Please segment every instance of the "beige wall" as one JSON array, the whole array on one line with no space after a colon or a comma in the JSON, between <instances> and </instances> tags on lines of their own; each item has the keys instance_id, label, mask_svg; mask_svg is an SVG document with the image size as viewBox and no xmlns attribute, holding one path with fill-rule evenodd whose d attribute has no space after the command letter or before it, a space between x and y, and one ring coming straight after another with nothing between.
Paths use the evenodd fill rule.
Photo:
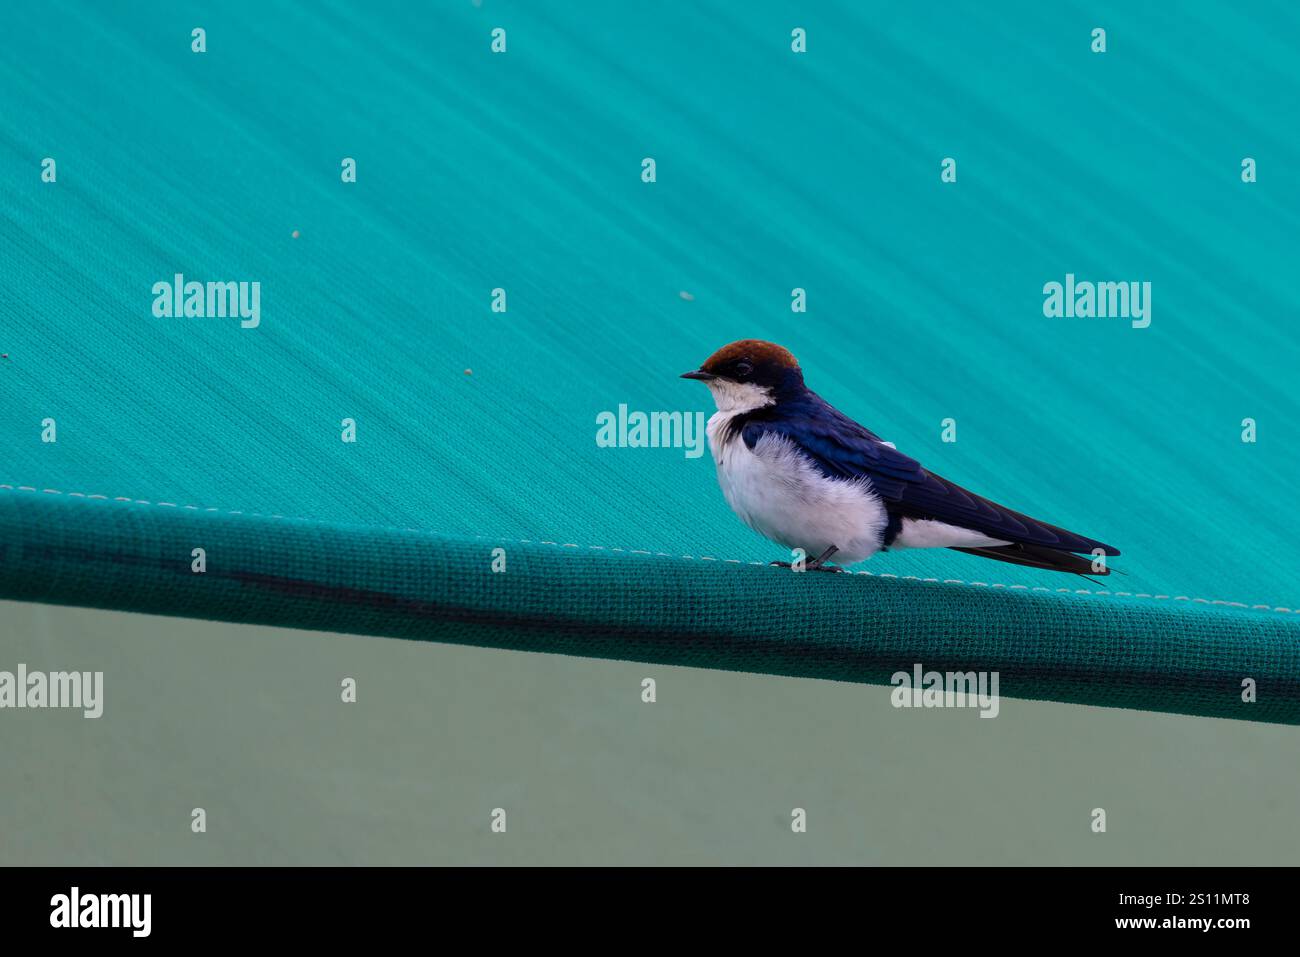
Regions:
<instances>
[{"instance_id":1,"label":"beige wall","mask_svg":"<svg viewBox=\"0 0 1300 957\"><path fill-rule=\"evenodd\" d=\"M1004 700L998 719L979 719L975 711L900 711L890 707L887 688L640 665L0 602L0 669L103 670L104 716L94 721L70 711L0 710L0 864L202 864L477 863L1284 864L1300 860L1300 730L1289 727ZM489 816L496 806L507 810L507 833L490 833ZM808 833L790 833L793 807L808 810ZM341 703L340 681L357 679L358 703ZM1090 832L1092 808L1106 808L1108 833ZM640 681L656 678L658 703L642 704ZM191 833L191 809L207 810L207 833Z\"/></svg>"}]
</instances>

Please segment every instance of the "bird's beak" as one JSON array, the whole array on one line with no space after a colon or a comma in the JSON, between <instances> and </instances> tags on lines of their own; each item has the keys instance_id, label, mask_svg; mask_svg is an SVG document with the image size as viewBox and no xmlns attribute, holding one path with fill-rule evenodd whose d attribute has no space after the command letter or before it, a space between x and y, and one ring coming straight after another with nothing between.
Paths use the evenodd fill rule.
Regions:
<instances>
[{"instance_id":1,"label":"bird's beak","mask_svg":"<svg viewBox=\"0 0 1300 957\"><path fill-rule=\"evenodd\" d=\"M681 378L700 380L706 382L716 379L717 375L700 370L696 370L682 374Z\"/></svg>"}]
</instances>

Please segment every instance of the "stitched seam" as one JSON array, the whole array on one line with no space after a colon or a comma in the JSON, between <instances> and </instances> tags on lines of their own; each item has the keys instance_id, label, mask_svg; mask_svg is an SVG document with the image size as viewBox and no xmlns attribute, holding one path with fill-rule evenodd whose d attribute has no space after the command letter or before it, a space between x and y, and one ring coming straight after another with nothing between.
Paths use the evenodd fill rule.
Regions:
<instances>
[{"instance_id":1,"label":"stitched seam","mask_svg":"<svg viewBox=\"0 0 1300 957\"><path fill-rule=\"evenodd\" d=\"M846 571L847 573L874 577L1010 590L1155 600L1185 601L1200 604L1300 615L1300 607L1274 606L1186 596L1085 589L1055 588L975 581L860 571ZM319 520L272 514L152 501L122 496L110 496L27 486L16 486L0 483L0 490L34 492L95 500L109 500L144 505L272 519L312 522ZM721 559L711 556L674 555L670 553L610 546L586 545L587 549L671 558L771 567L767 562ZM584 545L543 540L515 539L485 536L473 536L476 540L533 544L580 549ZM429 534L433 530L410 527L328 522L341 527L397 530Z\"/></svg>"}]
</instances>

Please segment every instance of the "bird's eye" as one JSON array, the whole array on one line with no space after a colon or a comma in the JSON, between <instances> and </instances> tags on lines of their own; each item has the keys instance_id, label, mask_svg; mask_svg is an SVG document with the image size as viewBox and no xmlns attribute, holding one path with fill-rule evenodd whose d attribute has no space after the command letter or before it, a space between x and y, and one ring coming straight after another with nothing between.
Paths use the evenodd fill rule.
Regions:
<instances>
[{"instance_id":1,"label":"bird's eye","mask_svg":"<svg viewBox=\"0 0 1300 957\"><path fill-rule=\"evenodd\" d=\"M745 378L752 374L753 370L753 365L747 360L741 360L734 365L734 370L738 378Z\"/></svg>"}]
</instances>

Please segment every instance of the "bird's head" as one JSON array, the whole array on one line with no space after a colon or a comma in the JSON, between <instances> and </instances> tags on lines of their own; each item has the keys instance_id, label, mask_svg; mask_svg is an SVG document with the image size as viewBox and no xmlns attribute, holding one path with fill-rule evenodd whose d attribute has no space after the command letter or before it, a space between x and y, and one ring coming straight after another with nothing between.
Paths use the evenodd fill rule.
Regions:
<instances>
[{"instance_id":1,"label":"bird's head","mask_svg":"<svg viewBox=\"0 0 1300 957\"><path fill-rule=\"evenodd\" d=\"M710 388L719 411L742 412L775 404L783 398L804 391L802 372L795 357L783 347L763 340L747 339L728 344L709 357L698 370L685 373L681 377L703 381Z\"/></svg>"}]
</instances>

